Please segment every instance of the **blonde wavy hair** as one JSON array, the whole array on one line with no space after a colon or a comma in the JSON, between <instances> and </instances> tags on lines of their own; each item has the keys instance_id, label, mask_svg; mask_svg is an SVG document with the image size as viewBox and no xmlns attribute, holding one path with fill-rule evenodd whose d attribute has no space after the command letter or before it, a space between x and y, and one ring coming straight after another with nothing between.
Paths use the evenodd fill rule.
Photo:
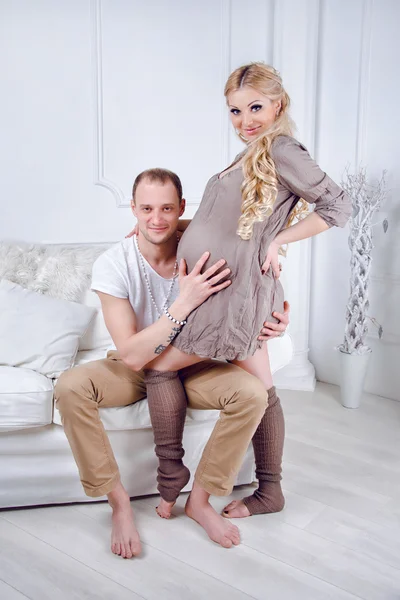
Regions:
<instances>
[{"instance_id":1,"label":"blonde wavy hair","mask_svg":"<svg viewBox=\"0 0 400 600\"><path fill-rule=\"evenodd\" d=\"M246 86L253 88L269 98L272 102L280 101L281 107L279 113L271 127L261 136L249 144L243 163L244 180L241 187L242 199L241 216L238 223L237 233L244 241L251 238L255 222L261 222L268 218L272 212L277 195L277 178L275 165L270 153L272 142L279 135L292 135L294 128L294 124L289 114L290 99L283 86L281 76L274 68L263 63L255 62L238 68L229 77L225 85L224 94L227 100L230 94ZM297 219L304 217L308 212L307 203L301 198L292 212L286 225L288 227Z\"/></svg>"}]
</instances>

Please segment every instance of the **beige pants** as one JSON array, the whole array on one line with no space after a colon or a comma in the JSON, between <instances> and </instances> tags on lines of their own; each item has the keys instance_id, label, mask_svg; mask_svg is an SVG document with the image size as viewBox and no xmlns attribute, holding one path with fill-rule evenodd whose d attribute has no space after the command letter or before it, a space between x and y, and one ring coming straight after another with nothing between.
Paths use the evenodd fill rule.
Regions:
<instances>
[{"instance_id":1,"label":"beige pants","mask_svg":"<svg viewBox=\"0 0 400 600\"><path fill-rule=\"evenodd\" d=\"M109 352L106 359L91 362L74 368L62 374L55 387L57 407L61 413L64 429L78 467L82 484L87 496L98 497L109 493L120 479L118 467L98 411L99 407L112 407L125 406L136 402L147 396L143 380L143 372L133 372L120 360L115 352ZM247 449L267 407L267 393L260 381L237 366L217 361L206 361L181 370L181 377L187 394L189 408L221 410L220 415L205 448L195 476L196 481L210 494L221 496L230 494Z\"/></svg>"}]
</instances>

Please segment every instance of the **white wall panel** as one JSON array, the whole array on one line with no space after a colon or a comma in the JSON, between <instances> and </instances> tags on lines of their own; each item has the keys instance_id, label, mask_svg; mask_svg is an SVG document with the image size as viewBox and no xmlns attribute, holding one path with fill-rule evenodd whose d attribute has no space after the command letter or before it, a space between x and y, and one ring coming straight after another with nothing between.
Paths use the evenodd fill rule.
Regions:
<instances>
[{"instance_id":1,"label":"white wall panel","mask_svg":"<svg viewBox=\"0 0 400 600\"><path fill-rule=\"evenodd\" d=\"M400 3L396 0L277 0L203 0L197 3L180 0L68 0L0 0L0 67L2 90L0 97L0 169L1 199L0 238L17 238L34 241L67 242L107 241L122 238L133 222L128 203L133 179L142 169L157 165L170 168L181 174L188 203L187 217L194 215L208 177L224 167L243 147L230 128L222 90L229 71L249 61L265 60L280 69L292 101L292 114L298 125L298 135L325 170L339 182L346 164L362 160L374 178L387 167L390 195L382 213L391 222L387 236L377 229L371 289L371 314L383 323L385 339L378 341L371 330L373 354L366 388L390 397L399 397L399 307L400 293L399 211L400 165L398 148L400 79L398 70ZM291 246L285 265L286 296L292 303L291 329L297 350L292 366L282 375L286 385L305 388L313 386L314 370L308 359L308 348L319 379L338 383L338 359L334 348L342 339L349 278L348 230L333 229L312 241Z\"/></svg>"},{"instance_id":2,"label":"white wall panel","mask_svg":"<svg viewBox=\"0 0 400 600\"><path fill-rule=\"evenodd\" d=\"M318 28L320 4L319 0L281 0L275 4L275 20L274 65L281 73L287 91L291 99L292 107L291 112L297 126L297 135L308 147L313 154L315 137L316 100L318 77ZM291 331L295 344L294 358L291 364L277 375L276 380L277 384L295 389L313 390L315 383L315 374L313 366L308 359L309 349L310 284L311 264L311 240L306 240L290 246L284 265L286 286L285 295L291 304Z\"/></svg>"},{"instance_id":3,"label":"white wall panel","mask_svg":"<svg viewBox=\"0 0 400 600\"><path fill-rule=\"evenodd\" d=\"M400 43L398 26L400 22L400 3L395 0L385 0L381 2L371 2L370 15L371 38L369 55L365 67L367 71L365 90L366 105L362 131L363 149L361 156L373 179L380 177L382 170L387 168L388 188L388 197L377 220L381 221L385 216L389 222L389 230L385 235L380 224L375 227L374 256L372 266L370 315L374 317L382 324L384 331L382 340L377 339L376 330L373 326L369 328L371 335L368 341L373 350L366 385L367 389L377 394L400 400L400 202L400 156L399 147L400 117L398 106L398 99L400 92L400 73L399 69Z\"/></svg>"},{"instance_id":4,"label":"white wall panel","mask_svg":"<svg viewBox=\"0 0 400 600\"><path fill-rule=\"evenodd\" d=\"M321 4L319 54L319 75L315 150L320 165L339 183L346 164L355 165L357 151L360 71L362 58L363 0L355 0L350 3L344 0L333 3L328 0L323 0ZM310 353L311 361L316 368L317 379L339 382L339 361L335 347L343 340L345 308L349 291L349 268L350 254L348 244L348 227L344 229L334 228L312 240L312 253Z\"/></svg>"},{"instance_id":5,"label":"white wall panel","mask_svg":"<svg viewBox=\"0 0 400 600\"><path fill-rule=\"evenodd\" d=\"M95 38L95 61L98 75L95 93L99 96L98 109L98 125L100 142L102 137L104 179L115 196L119 206L129 206L130 193L134 176L151 165L169 168L182 176L187 198L190 203L199 204L205 183L217 167L222 169L228 160L227 138L228 126L221 90L229 73L229 2L209 0L199 3L188 3L183 0L172 2L110 1L94 0Z\"/></svg>"},{"instance_id":6,"label":"white wall panel","mask_svg":"<svg viewBox=\"0 0 400 600\"><path fill-rule=\"evenodd\" d=\"M380 223L375 227L369 314L384 326L384 338L379 340L374 326L370 326L370 336L367 341L372 349L366 385L367 390L380 395L400 400L400 376L397 368L400 363L400 213L398 199L400 188L400 154L398 150L398 133L400 129L400 117L397 105L397 98L400 92L400 76L397 62L400 52L398 25L400 21L400 4L392 0L375 1L369 0L342 1L333 3L325 0L322 25L321 74L317 136L318 160L339 181L347 162L352 168L357 162L366 165L371 181L377 180L384 168L388 170L389 197L376 219L379 223L386 217L390 223L388 233L384 235ZM313 240L313 267L311 313L310 356L320 380L339 384L340 378L337 353L334 348L343 339L345 307L349 291L348 229L331 231Z\"/></svg>"}]
</instances>

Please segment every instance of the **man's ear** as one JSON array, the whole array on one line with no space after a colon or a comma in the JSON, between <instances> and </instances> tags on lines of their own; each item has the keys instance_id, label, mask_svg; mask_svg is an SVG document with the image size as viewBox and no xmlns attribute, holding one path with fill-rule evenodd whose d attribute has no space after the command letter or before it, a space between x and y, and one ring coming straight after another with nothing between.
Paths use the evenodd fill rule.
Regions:
<instances>
[{"instance_id":1,"label":"man's ear","mask_svg":"<svg viewBox=\"0 0 400 600\"><path fill-rule=\"evenodd\" d=\"M136 213L136 207L133 199L132 198L130 202L131 208L131 209L135 217L137 216Z\"/></svg>"},{"instance_id":2,"label":"man's ear","mask_svg":"<svg viewBox=\"0 0 400 600\"><path fill-rule=\"evenodd\" d=\"M180 218L182 216L185 210L186 205L186 201L183 197L181 201L180 200L179 214Z\"/></svg>"}]
</instances>

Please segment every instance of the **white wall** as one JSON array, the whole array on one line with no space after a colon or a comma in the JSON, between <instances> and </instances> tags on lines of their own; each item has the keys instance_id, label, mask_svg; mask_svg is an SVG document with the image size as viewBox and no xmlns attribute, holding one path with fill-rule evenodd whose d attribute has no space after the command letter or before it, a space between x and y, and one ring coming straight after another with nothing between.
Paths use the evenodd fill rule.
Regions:
<instances>
[{"instance_id":1,"label":"white wall","mask_svg":"<svg viewBox=\"0 0 400 600\"><path fill-rule=\"evenodd\" d=\"M224 168L241 147L230 129L222 93L224 82L232 69L250 60L266 60L280 69L293 102L293 115L298 125L298 134L326 170L338 180L347 161L355 162L357 150L376 175L383 166L389 169L392 198L386 208L392 229L376 254L376 273L385 279L372 281L373 314L384 322L386 342L373 341L374 351L369 388L389 396L398 396L394 372L389 362L399 358L399 324L395 312L398 290L399 262L393 259L399 218L393 203L399 186L395 142L394 104L399 91L395 59L400 53L396 25L400 18L397 0L324 0L252 0L251 5L240 0L203 0L197 3L180 0L68 0L0 0L0 63L2 90L0 97L0 148L1 204L0 237L45 242L81 242L119 240L130 228L133 221L127 204L133 179L144 167L163 166L177 171L182 177L190 217L196 210L207 178ZM292 246L285 266L286 294L292 305L292 331L296 349L294 361L282 376L289 387L312 388L315 370L308 360L308 345L319 378L337 382L337 357L332 348L341 341L347 289L349 257L346 232L335 229L316 240ZM359 96L359 72L363 67L362 100ZM371 50L368 54L369 30L371 34Z\"/></svg>"},{"instance_id":2,"label":"white wall","mask_svg":"<svg viewBox=\"0 0 400 600\"><path fill-rule=\"evenodd\" d=\"M38 241L84 242L120 239L130 227L133 220L127 207L133 180L142 169L158 165L176 170L182 177L191 215L198 205L206 182L211 175L224 167L240 147L231 134L222 91L232 65L254 57L270 59L264 33L273 27L272 2L254 1L263 17L243 34L241 2L206 0L196 3L179 0L142 2L138 0L16 0L0 0L0 66L2 77L0 100L1 137L0 150L2 209L0 235Z\"/></svg>"},{"instance_id":3,"label":"white wall","mask_svg":"<svg viewBox=\"0 0 400 600\"><path fill-rule=\"evenodd\" d=\"M388 197L377 220L389 219L389 230L385 236L380 225L376 227L370 293L371 304L369 313L384 326L383 340L378 339L376 330L372 325L367 342L373 350L369 365L366 389L376 394L400 400L400 210L399 206L400 178L400 154L399 150L400 116L398 105L400 90L400 73L399 69L400 43L398 28L400 21L400 3L396 0L382 0L378 2L341 0L334 3L328 0L322 4L317 133L317 155L320 162L339 181L344 163L348 161L352 165L359 162L366 166L372 180L379 178L383 169L388 169ZM310 353L319 380L339 384L339 368L335 346L342 341L345 306L349 290L349 254L346 231L333 230L313 240Z\"/></svg>"}]
</instances>

